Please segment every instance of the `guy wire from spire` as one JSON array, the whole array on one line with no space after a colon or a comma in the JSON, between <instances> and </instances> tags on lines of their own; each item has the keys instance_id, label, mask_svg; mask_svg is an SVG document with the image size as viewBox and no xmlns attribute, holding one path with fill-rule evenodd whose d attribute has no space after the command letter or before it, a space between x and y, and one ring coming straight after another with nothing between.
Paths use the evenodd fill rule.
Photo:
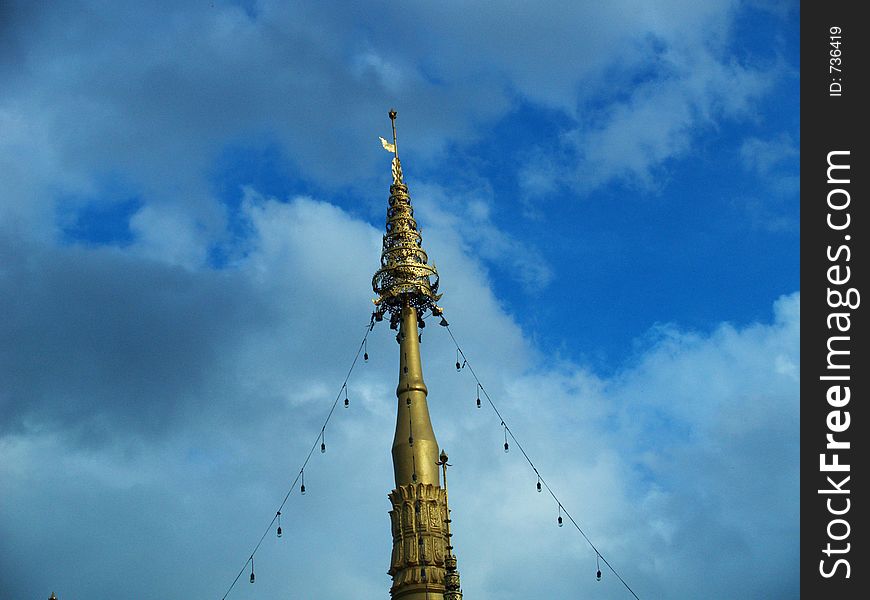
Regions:
<instances>
[{"instance_id":1,"label":"guy wire from spire","mask_svg":"<svg viewBox=\"0 0 870 600\"><path fill-rule=\"evenodd\" d=\"M374 316L366 328L366 332L360 344L347 374L332 405L318 434L301 467L266 529L259 539L249 557L221 599L226 600L241 576L246 572L248 565L252 563L253 558L265 538L271 531L274 524L300 479L318 444L342 396L342 392L346 392L346 387L352 373L374 324Z\"/></svg>"},{"instance_id":2,"label":"guy wire from spire","mask_svg":"<svg viewBox=\"0 0 870 600\"><path fill-rule=\"evenodd\" d=\"M446 321L443 325L447 330L457 350L462 357L467 367L495 413L504 429L514 442L542 484L561 510L598 556L636 600L640 600L638 596L594 544L561 502L536 467L511 429L491 398L475 372L470 361L464 353Z\"/></svg>"}]
</instances>

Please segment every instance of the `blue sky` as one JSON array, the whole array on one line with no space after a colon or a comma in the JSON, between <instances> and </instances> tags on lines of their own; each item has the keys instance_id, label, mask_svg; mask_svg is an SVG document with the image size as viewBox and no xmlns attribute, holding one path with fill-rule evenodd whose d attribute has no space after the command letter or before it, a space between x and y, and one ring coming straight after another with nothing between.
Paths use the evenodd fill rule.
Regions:
<instances>
[{"instance_id":1,"label":"blue sky","mask_svg":"<svg viewBox=\"0 0 870 600\"><path fill-rule=\"evenodd\" d=\"M123 588L136 597L222 596L286 491L328 412L367 324L389 188L389 158L376 138L389 134L388 108L397 108L400 153L427 251L440 270L446 315L474 368L562 501L641 598L792 598L798 596L799 18L797 2L669 2L652 3L484 3L392 4L225 2L7 4L0 14L0 289L0 406L6 416L0 428L0 537L13 552L0 553L0 592L9 597L105 598ZM475 383L453 367L456 352L443 329L424 334L424 365L437 436L457 466L451 481L460 569L468 598L631 597L612 575L595 582L594 555L580 537L554 526L556 507L534 492L534 477L514 453L502 453L498 419L473 408ZM387 594L389 457L394 414L395 347L384 325L369 338L370 361L356 369L348 385L354 404L329 423L330 451L305 470L309 493L285 508L285 540L268 539L257 556L258 582L234 588L235 598L292 593L321 598Z\"/></svg>"}]
</instances>

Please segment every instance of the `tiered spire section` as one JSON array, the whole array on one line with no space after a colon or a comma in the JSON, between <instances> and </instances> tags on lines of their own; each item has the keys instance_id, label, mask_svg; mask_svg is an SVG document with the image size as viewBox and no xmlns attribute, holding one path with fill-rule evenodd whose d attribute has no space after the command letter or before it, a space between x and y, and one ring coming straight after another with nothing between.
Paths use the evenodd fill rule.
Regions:
<instances>
[{"instance_id":1,"label":"tiered spire section","mask_svg":"<svg viewBox=\"0 0 870 600\"><path fill-rule=\"evenodd\" d=\"M390 188L389 207L387 212L386 231L383 240L381 267L375 274L372 281L374 291L378 296L374 301L376 306L375 317L380 321L386 313L390 314L391 327L396 328L401 317L402 306L406 304L416 309L421 318L427 310L438 316L442 310L435 304L441 297L438 293L439 277L435 266L429 264L428 257L422 246L422 237L416 222L407 187L404 182L399 158L395 122L397 111L391 110L389 114L392 122L393 136L392 144L381 138L384 148L393 153L392 168L393 182Z\"/></svg>"},{"instance_id":2,"label":"tiered spire section","mask_svg":"<svg viewBox=\"0 0 870 600\"><path fill-rule=\"evenodd\" d=\"M461 600L459 577L452 549L446 487L446 456L439 448L430 419L427 401L428 390L423 379L419 328L424 327L423 316L427 310L440 316L437 273L421 246L422 239L415 220L407 187L404 183L398 155L395 123L396 112L392 109L389 114L393 129L393 144L381 138L383 146L395 155L391 164L393 173L380 268L373 278L377 321L389 314L392 328L398 329L397 340L400 346L397 423L392 449L396 488L390 493L393 548L389 571L394 581L390 591L393 600ZM438 466L443 468L444 482L442 487Z\"/></svg>"}]
</instances>

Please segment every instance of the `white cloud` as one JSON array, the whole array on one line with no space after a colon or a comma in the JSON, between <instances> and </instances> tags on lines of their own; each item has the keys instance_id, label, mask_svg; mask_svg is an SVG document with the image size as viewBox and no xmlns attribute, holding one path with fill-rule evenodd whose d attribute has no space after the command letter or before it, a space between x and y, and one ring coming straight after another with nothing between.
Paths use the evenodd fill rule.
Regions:
<instances>
[{"instance_id":1,"label":"white cloud","mask_svg":"<svg viewBox=\"0 0 870 600\"><path fill-rule=\"evenodd\" d=\"M758 190L750 190L742 201L750 218L755 226L774 232L785 231L797 231L799 227L799 220L795 209L798 204L800 187L799 168L799 147L789 136L783 135L773 139L766 140L754 137L747 138L741 146L740 153L744 168L756 176Z\"/></svg>"},{"instance_id":2,"label":"white cloud","mask_svg":"<svg viewBox=\"0 0 870 600\"><path fill-rule=\"evenodd\" d=\"M384 128L384 108L396 104L403 115L402 129L422 156L436 155L454 142L469 143L522 101L557 109L578 125L562 127L561 177L585 190L619 176L650 186L650 174L671 157L686 155L697 132L752 113L752 103L764 94L773 75L766 66L736 64L726 50L736 7L730 3L690 3L677 0L638 10L634 3L582 4L567 2L541 10L536 4L415 6L334 7L327 4L304 8L263 1L251 12L229 3L160 6L117 3L101 7L98 20L74 4L55 4L51 11L13 9L7 23L9 56L22 58L5 87L0 109L4 132L12 131L14 142L0 146L0 165L16 193L0 198L0 212L50 214L58 193L99 189L95 182L106 173L120 173L141 191L145 203L176 203L175 211L188 211L191 224L210 220L213 209L204 175L222 148L241 139L266 137L279 143L295 169L319 184L340 186L365 180L380 152L372 137ZM557 147L559 140L537 140L545 148ZM17 167L26 158L28 170Z\"/></svg>"},{"instance_id":3,"label":"white cloud","mask_svg":"<svg viewBox=\"0 0 870 600\"><path fill-rule=\"evenodd\" d=\"M299 467L336 394L367 324L368 273L376 267L380 232L329 204L301 197L283 205L248 190L244 208L252 223L254 250L227 273L210 273L153 262L131 250L75 249L75 260L47 269L58 255L26 249L32 265L26 268L15 251L2 297L20 299L4 308L4 336L17 351L3 354L3 372L18 374L3 383L8 426L0 444L4 497L0 532L16 549L15 564L0 568L0 589L12 596L31 596L51 587L69 597L108 597L113 572L132 594L222 596ZM445 276L447 316L468 357L510 426L566 507L641 597L768 597L797 586L798 295L777 301L774 322L738 328L725 324L708 336L671 329L630 367L610 379L538 353L499 306L477 264L449 232L452 224L434 217L424 242ZM456 373L450 337L432 321L423 332L426 375L436 432L456 465L451 479L456 538L466 595L508 597L575 592L623 599L627 593L606 570L603 582L594 581L594 555L570 527L556 528L554 501L534 491L535 479L515 446L505 455L498 417L474 406L475 386L467 369ZM352 588L385 594L389 536L384 496L391 485L389 450L394 422L395 343L383 323L368 340L369 363L360 363L350 381L351 409L339 408L327 430L328 453L316 452L306 473L307 496L293 494L284 512L285 539L268 536L257 557L257 593L338 596ZM705 559L719 548L736 548L718 563ZM244 581L233 597L250 594ZM745 578L761 559L766 567Z\"/></svg>"},{"instance_id":4,"label":"white cloud","mask_svg":"<svg viewBox=\"0 0 870 600\"><path fill-rule=\"evenodd\" d=\"M160 208L150 205L141 208L130 218L129 226L135 240L135 250L143 255L165 263L181 265L190 268L194 268L204 265L208 261L209 240L214 238L214 230L209 233L202 224L195 221L193 216L185 210L175 210L172 206Z\"/></svg>"},{"instance_id":5,"label":"white cloud","mask_svg":"<svg viewBox=\"0 0 870 600\"><path fill-rule=\"evenodd\" d=\"M435 183L414 184L413 200L425 221L437 230L436 239L440 249L455 245L471 255L487 261L504 269L508 278L521 284L527 292L538 293L548 286L553 277L552 269L538 249L500 229L493 220L491 212L494 203L491 190L468 191L460 198Z\"/></svg>"},{"instance_id":6,"label":"white cloud","mask_svg":"<svg viewBox=\"0 0 870 600\"><path fill-rule=\"evenodd\" d=\"M764 176L768 175L785 161L796 159L799 155L799 148L788 136L780 136L779 138L768 140L763 140L756 137L746 138L741 147L741 157L746 168Z\"/></svg>"},{"instance_id":7,"label":"white cloud","mask_svg":"<svg viewBox=\"0 0 870 600\"><path fill-rule=\"evenodd\" d=\"M357 185L383 156L374 136L385 130L385 108L398 105L404 130L425 161L457 143L468 144L522 101L553 108L577 123L561 127L565 163L545 162L551 176L594 186L617 176L650 185L650 175L671 157L689 152L697 129L752 115L752 102L764 93L763 68L733 63L725 51L734 12L731 3L674 2L636 9L633 3L538 5L341 6L260 2L249 12L231 3L86 5L14 6L2 22L0 175L6 190L0 197L0 407L5 417L0 430L0 537L16 553L0 555L0 596L108 598L121 580L131 596L222 596L312 444L369 321L370 274L376 269L381 231L328 202L301 196L282 203L246 188L240 211L249 238L228 243L228 218L205 176L224 147L249 139L276 141L296 171L326 189ZM674 326L631 367L611 379L542 353L526 337L492 290L489 268L501 267L534 292L554 277L533 246L500 230L486 185L467 198L428 181L412 189L425 226L424 245L441 272L448 320L488 389L563 502L642 597L776 597L797 586L797 295L778 301L775 322L693 335ZM627 597L613 577L594 582L594 556L569 528L556 528L553 501L537 493L516 449L504 455L498 420L474 405L474 381L454 369L455 349L432 320L422 334L435 428L456 465L452 482L460 567L467 597L540 597L543 578L548 596ZM257 558L257 594L315 597L372 596L387 593L389 449L395 415L393 334L382 325L368 339L369 364L359 364L349 385L351 409L339 409L326 433L329 449L305 470L309 494L292 495L284 515L285 539L268 536ZM129 183L143 203L129 224L135 239L124 249L55 244L57 203L69 195L108 202L99 182L115 175ZM215 243L230 245L229 266L219 271L204 266ZM713 564L705 560L713 544L739 549ZM626 94L607 96L608 73L625 83ZM231 598L251 595L244 579Z\"/></svg>"},{"instance_id":8,"label":"white cloud","mask_svg":"<svg viewBox=\"0 0 870 600\"><path fill-rule=\"evenodd\" d=\"M700 132L715 129L721 120L750 116L754 102L766 92L772 78L767 70L721 61L705 46L691 47L681 44L661 53L657 72L649 81L636 86L625 101L607 102L603 110L591 108L583 120L585 124L565 134L563 143L581 157L578 167L569 177L582 189L594 188L614 178L626 179L644 187L655 186L654 172L669 159L687 155Z\"/></svg>"}]
</instances>

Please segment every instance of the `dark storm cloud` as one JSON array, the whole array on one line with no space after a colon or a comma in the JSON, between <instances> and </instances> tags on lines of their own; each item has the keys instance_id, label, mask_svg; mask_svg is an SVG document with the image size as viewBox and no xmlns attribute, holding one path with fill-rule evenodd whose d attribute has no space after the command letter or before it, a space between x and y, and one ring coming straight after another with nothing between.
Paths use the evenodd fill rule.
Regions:
<instances>
[{"instance_id":1,"label":"dark storm cloud","mask_svg":"<svg viewBox=\"0 0 870 600\"><path fill-rule=\"evenodd\" d=\"M292 364L309 362L310 348L337 353L346 345L345 327L354 339L368 317L366 304L351 299L368 295L368 271L376 265L378 235L370 226L351 221L333 207L299 199L285 206L253 196L244 203L255 241L244 263L222 270L190 269L150 258L129 249L68 245L49 247L10 234L0 242L0 298L2 347L0 370L5 374L0 390L5 434L27 434L57 428L96 443L103 437L167 436L179 428L201 426L225 418L242 404L252 416L273 408L292 390L306 389L323 374L293 369ZM329 361L323 372L332 374L342 367ZM370 251L346 254L347 243ZM340 247L323 241L332 238L344 240ZM275 369L285 374L274 380ZM339 316L327 319L323 311Z\"/></svg>"},{"instance_id":2,"label":"dark storm cloud","mask_svg":"<svg viewBox=\"0 0 870 600\"><path fill-rule=\"evenodd\" d=\"M109 250L77 247L48 248L25 244L12 247L4 243L0 294L4 318L0 324L0 335L4 341L0 369L4 374L2 402L3 434L22 433L61 426L91 440L114 433L121 435L158 434L185 420L187 411L213 401L222 402L214 375L228 359L227 350L238 339L268 325L273 312L238 273L194 272Z\"/></svg>"}]
</instances>

